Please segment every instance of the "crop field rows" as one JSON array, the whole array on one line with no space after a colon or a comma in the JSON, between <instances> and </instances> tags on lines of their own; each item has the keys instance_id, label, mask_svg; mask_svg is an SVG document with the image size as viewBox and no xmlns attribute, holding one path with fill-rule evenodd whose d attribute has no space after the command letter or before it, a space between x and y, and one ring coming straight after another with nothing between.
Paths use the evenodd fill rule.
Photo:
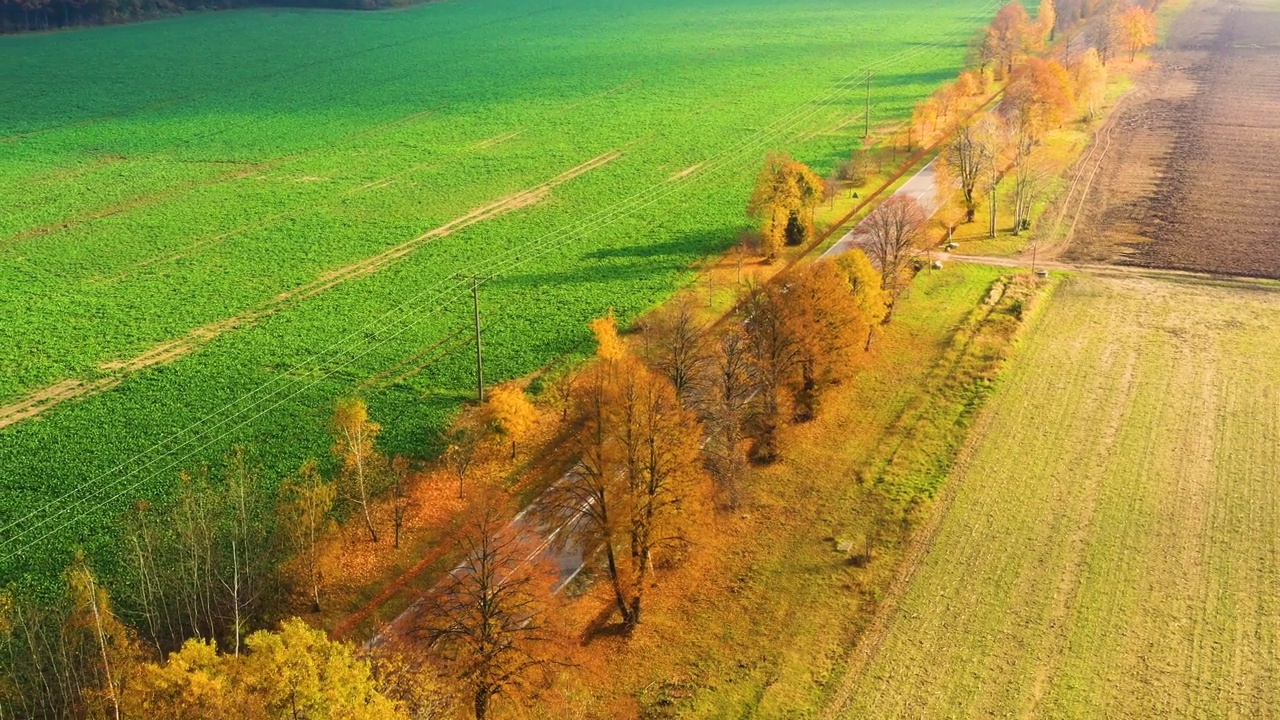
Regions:
<instances>
[{"instance_id":1,"label":"crop field rows","mask_svg":"<svg viewBox=\"0 0 1280 720\"><path fill-rule=\"evenodd\" d=\"M233 442L247 442L275 478L308 456L326 456L325 422L335 397L366 391L390 452L419 453L470 390L472 361L455 337L469 323L471 275L482 278L487 374L494 381L524 374L585 344L585 321L612 307L625 319L660 299L689 276L691 264L736 242L753 168L768 149L785 148L825 170L859 141L864 67L874 68L874 123L895 123L960 64L970 34L996 7L984 1L847 4L812 0L783 8L756 0L722 0L692 8L677 2L630 2L605 8L580 0L536 8L509 0L425 5L394 14L253 10L78 32L4 38L0 58L13 72L15 91L0 107L0 310L8 322L0 352L0 407L29 409L0 431L0 579L45 584L78 545L111 575L114 520L130 501L166 498L179 469L218 459Z\"/></svg>"},{"instance_id":2,"label":"crop field rows","mask_svg":"<svg viewBox=\"0 0 1280 720\"><path fill-rule=\"evenodd\" d=\"M871 663L857 677L842 717L1280 717L1280 473L1280 379L1273 360L1280 355L1280 286L1221 284L1201 281L1082 276L1066 279L988 408L971 457L947 482L958 483L955 499Z\"/></svg>"}]
</instances>

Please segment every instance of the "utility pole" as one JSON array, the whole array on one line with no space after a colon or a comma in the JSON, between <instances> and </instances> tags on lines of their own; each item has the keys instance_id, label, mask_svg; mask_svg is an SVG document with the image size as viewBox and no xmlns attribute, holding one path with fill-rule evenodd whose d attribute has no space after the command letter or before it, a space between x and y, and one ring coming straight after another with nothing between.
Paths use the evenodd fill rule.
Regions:
<instances>
[{"instance_id":1,"label":"utility pole","mask_svg":"<svg viewBox=\"0 0 1280 720\"><path fill-rule=\"evenodd\" d=\"M866 98L865 121L864 139L869 138L869 133L871 110L871 96L870 94L872 78L873 77L872 72L868 69L866 81Z\"/></svg>"},{"instance_id":2,"label":"utility pole","mask_svg":"<svg viewBox=\"0 0 1280 720\"><path fill-rule=\"evenodd\" d=\"M990 238L994 239L998 236L997 219L998 186L996 178L993 177L990 194L991 210L989 234Z\"/></svg>"},{"instance_id":3,"label":"utility pole","mask_svg":"<svg viewBox=\"0 0 1280 720\"><path fill-rule=\"evenodd\" d=\"M479 403L484 403L483 359L481 336L481 320L479 302L479 288L478 279L473 276L473 285L472 290L473 296L475 335L477 384L477 399Z\"/></svg>"}]
</instances>

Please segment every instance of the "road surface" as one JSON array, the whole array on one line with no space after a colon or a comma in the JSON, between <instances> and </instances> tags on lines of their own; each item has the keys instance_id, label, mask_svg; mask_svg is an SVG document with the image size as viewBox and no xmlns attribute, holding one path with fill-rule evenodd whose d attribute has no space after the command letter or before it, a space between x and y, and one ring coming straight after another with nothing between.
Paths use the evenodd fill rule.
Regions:
<instances>
[{"instance_id":1,"label":"road surface","mask_svg":"<svg viewBox=\"0 0 1280 720\"><path fill-rule=\"evenodd\" d=\"M937 196L935 171L937 161L936 157L900 187L891 197L898 196L908 197L917 201L927 218L932 218L939 208ZM822 257L832 257L841 254L858 245L865 218L824 253Z\"/></svg>"}]
</instances>

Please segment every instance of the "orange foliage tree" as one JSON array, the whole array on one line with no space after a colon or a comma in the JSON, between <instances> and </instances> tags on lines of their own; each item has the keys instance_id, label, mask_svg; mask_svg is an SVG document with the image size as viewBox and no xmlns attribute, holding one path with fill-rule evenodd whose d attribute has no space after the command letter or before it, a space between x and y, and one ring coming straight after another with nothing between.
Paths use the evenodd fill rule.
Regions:
<instances>
[{"instance_id":1,"label":"orange foliage tree","mask_svg":"<svg viewBox=\"0 0 1280 720\"><path fill-rule=\"evenodd\" d=\"M999 107L999 113L1018 137L1018 144L1035 145L1048 130L1061 126L1068 118L1076 103L1072 78L1069 72L1057 61L1031 57L1026 60L1017 76L1009 85Z\"/></svg>"},{"instance_id":2,"label":"orange foliage tree","mask_svg":"<svg viewBox=\"0 0 1280 720\"><path fill-rule=\"evenodd\" d=\"M986 43L990 48L991 55L998 61L998 66L1002 74L1011 73L1019 56L1026 52L1033 38L1031 19L1027 11L1020 3L1015 1L1001 7L987 31Z\"/></svg>"},{"instance_id":3,"label":"orange foliage tree","mask_svg":"<svg viewBox=\"0 0 1280 720\"><path fill-rule=\"evenodd\" d=\"M862 346L874 314L863 312L867 301L856 294L850 276L845 271L850 265L841 266L834 260L819 260L802 266L786 278L787 332L795 338L799 349L798 376L794 380L797 401L796 414L799 419L809 419L816 415L818 402L824 389L847 378L853 367L853 351Z\"/></svg>"},{"instance_id":4,"label":"orange foliage tree","mask_svg":"<svg viewBox=\"0 0 1280 720\"><path fill-rule=\"evenodd\" d=\"M583 514L577 528L603 550L615 604L628 631L641 622L643 595L650 585L655 553L685 540L680 520L684 512L704 494L706 475L699 456L703 429L695 416L681 405L671 382L626 352L617 340L616 326L611 317L591 323L598 339L597 360L580 381L574 405L583 425L575 444L580 458L574 472L556 490L556 505Z\"/></svg>"}]
</instances>

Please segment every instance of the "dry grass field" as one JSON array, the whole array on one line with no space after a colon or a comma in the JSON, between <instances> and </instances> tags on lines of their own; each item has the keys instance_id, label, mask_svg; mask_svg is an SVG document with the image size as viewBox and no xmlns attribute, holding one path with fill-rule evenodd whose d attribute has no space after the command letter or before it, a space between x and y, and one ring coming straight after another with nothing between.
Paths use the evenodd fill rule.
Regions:
<instances>
[{"instance_id":1,"label":"dry grass field","mask_svg":"<svg viewBox=\"0 0 1280 720\"><path fill-rule=\"evenodd\" d=\"M1280 286L1117 274L1067 278L980 419L963 460L950 478L956 495L871 661L847 680L848 700L831 709L841 717L981 717L1280 718L1280 332Z\"/></svg>"}]
</instances>

